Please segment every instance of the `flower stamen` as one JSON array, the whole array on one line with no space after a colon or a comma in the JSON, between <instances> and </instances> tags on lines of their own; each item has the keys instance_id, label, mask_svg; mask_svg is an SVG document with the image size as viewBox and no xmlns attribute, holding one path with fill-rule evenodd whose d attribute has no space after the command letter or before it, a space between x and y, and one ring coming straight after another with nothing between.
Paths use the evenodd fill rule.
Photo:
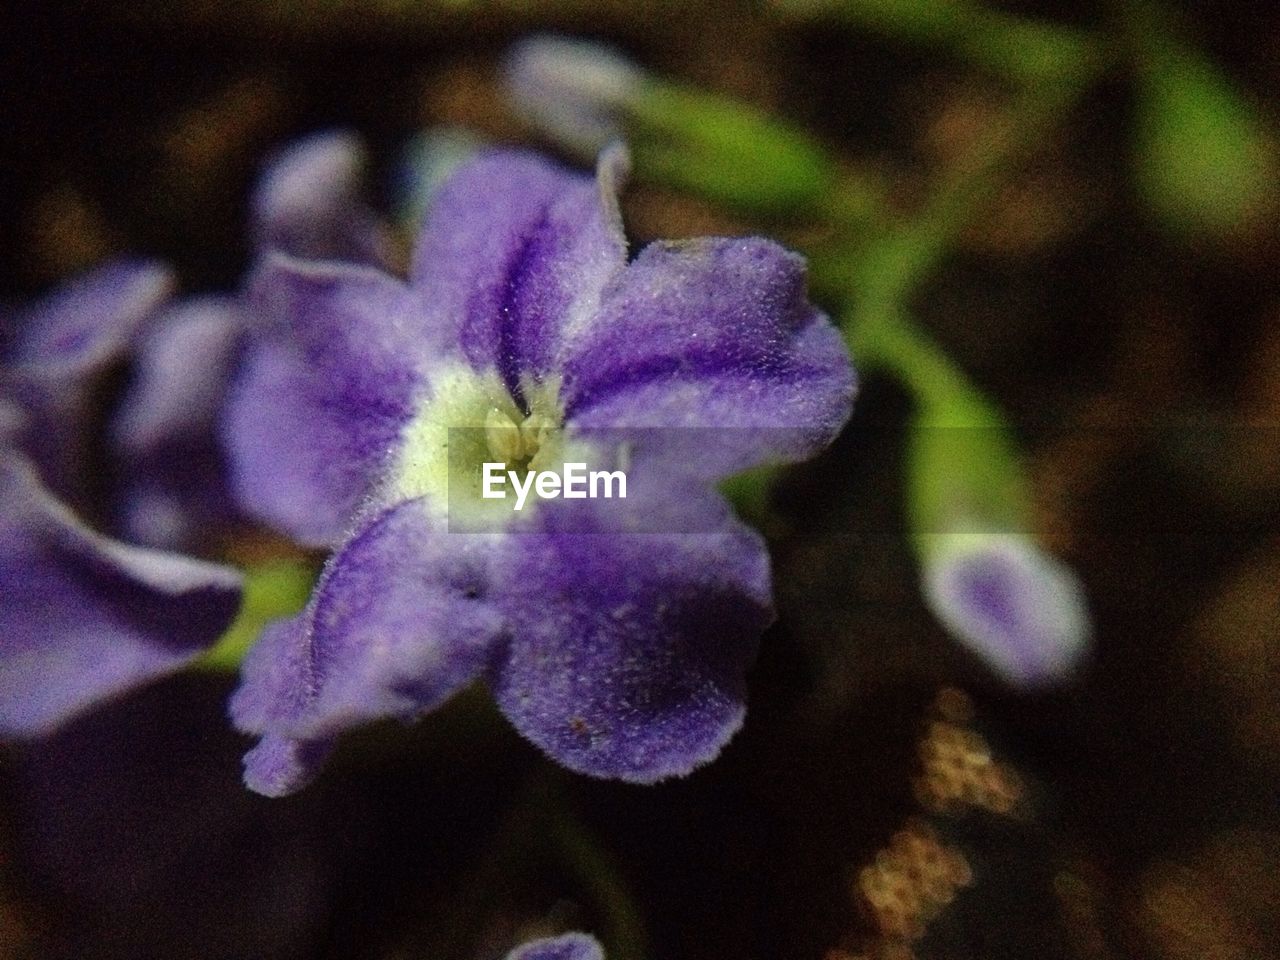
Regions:
<instances>
[{"instance_id":1,"label":"flower stamen","mask_svg":"<svg viewBox=\"0 0 1280 960\"><path fill-rule=\"evenodd\" d=\"M542 412L533 412L523 419L518 425L512 417L497 407L491 407L486 415L484 430L488 451L496 459L513 468L520 466L533 467L532 462L546 445L557 428L557 424L553 418Z\"/></svg>"}]
</instances>

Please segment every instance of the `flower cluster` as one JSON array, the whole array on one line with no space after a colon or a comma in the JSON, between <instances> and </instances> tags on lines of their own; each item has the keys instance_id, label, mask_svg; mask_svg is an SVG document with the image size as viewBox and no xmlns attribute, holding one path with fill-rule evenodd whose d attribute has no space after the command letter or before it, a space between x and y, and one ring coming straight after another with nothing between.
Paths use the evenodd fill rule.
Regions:
<instances>
[{"instance_id":1,"label":"flower cluster","mask_svg":"<svg viewBox=\"0 0 1280 960\"><path fill-rule=\"evenodd\" d=\"M242 575L235 568L195 557L217 554L219 538L236 516L215 428L242 345L247 316L237 296L215 295L174 299L175 278L169 269L155 262L122 260L103 265L6 319L0 349L0 633L0 735L13 738L43 735L86 708L186 665L223 635L240 608ZM271 164L254 200L254 232L261 250L288 249L302 255L374 255L379 232L356 198L361 151L350 135L324 134L297 144ZM113 370L131 367L128 386L104 415L98 399Z\"/></svg>"},{"instance_id":2,"label":"flower cluster","mask_svg":"<svg viewBox=\"0 0 1280 960\"><path fill-rule=\"evenodd\" d=\"M380 717L414 718L481 678L518 731L562 764L587 774L645 783L686 773L715 756L742 723L747 669L772 612L769 560L760 536L737 520L715 484L741 469L811 457L848 418L855 380L838 332L806 299L803 261L769 241L754 238L652 243L629 260L617 196L629 163L620 146L604 151L593 179L521 151L481 151L451 175L431 201L406 282L385 271L384 230L358 200L359 146L340 133L302 141L274 161L252 205L257 262L241 295L172 300L169 272L150 264L114 264L60 291L22 316L7 339L0 420L5 450L0 560L4 575L3 720L10 735L39 734L97 701L184 664L220 637L238 608L241 581L235 569L171 551L213 553L231 518L244 515L331 556L303 613L270 625L246 659L231 711L236 727L261 738L246 759L246 783L269 796L292 792L313 778L341 731ZM472 489L483 463L497 461L517 475L576 462L627 467L632 489L624 500L537 500L520 511L493 507ZM93 519L146 549L92 533L41 484L86 505L90 395L106 368L128 359L134 372L105 432L114 467L109 514Z\"/></svg>"},{"instance_id":3,"label":"flower cluster","mask_svg":"<svg viewBox=\"0 0 1280 960\"><path fill-rule=\"evenodd\" d=\"M146 325L158 322L173 282L167 270L149 262L109 264L16 316L0 367L0 579L4 594L0 620L0 736L19 737L43 734L90 705L184 665L221 635L239 608L240 576L235 569L168 550L113 540L89 528L67 503L85 503L95 478L78 469L94 428L91 396L98 379L142 337L144 365L157 354ZM109 430L115 452L145 462L184 431L178 420L200 415L195 406L162 407L157 376L126 399ZM161 507L144 507L143 486L122 491L123 515L113 526L122 532L149 530L153 543L179 539Z\"/></svg>"}]
</instances>

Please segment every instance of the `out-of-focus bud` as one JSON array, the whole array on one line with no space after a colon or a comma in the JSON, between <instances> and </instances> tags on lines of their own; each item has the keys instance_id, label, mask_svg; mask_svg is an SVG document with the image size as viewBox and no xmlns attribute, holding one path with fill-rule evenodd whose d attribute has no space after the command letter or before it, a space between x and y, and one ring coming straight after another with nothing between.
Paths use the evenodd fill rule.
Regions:
<instances>
[{"instance_id":1,"label":"out-of-focus bud","mask_svg":"<svg viewBox=\"0 0 1280 960\"><path fill-rule=\"evenodd\" d=\"M383 255L383 238L376 218L361 198L368 158L361 140L350 131L334 130L312 134L290 144L269 161L252 197L251 222L255 243L259 249L276 249L307 258L349 258L379 262Z\"/></svg>"},{"instance_id":2,"label":"out-of-focus bud","mask_svg":"<svg viewBox=\"0 0 1280 960\"><path fill-rule=\"evenodd\" d=\"M1045 685L1065 680L1079 664L1087 649L1092 631L1080 581L1067 566L1040 549L1029 536L1013 533L922 534L917 540L921 555L924 597L932 613L954 635L1011 684L1024 688Z\"/></svg>"},{"instance_id":3,"label":"out-of-focus bud","mask_svg":"<svg viewBox=\"0 0 1280 960\"><path fill-rule=\"evenodd\" d=\"M937 347L905 325L875 341L885 347L878 360L900 371L915 390L918 409L908 435L906 480L908 523L920 563L923 591L929 608L950 633L1013 686L1042 686L1066 680L1088 650L1092 631L1082 585L1064 564L1045 553L1033 540L1030 483L1012 431L998 407L979 392Z\"/></svg>"},{"instance_id":4,"label":"out-of-focus bud","mask_svg":"<svg viewBox=\"0 0 1280 960\"><path fill-rule=\"evenodd\" d=\"M1275 139L1251 104L1210 63L1166 33L1147 40L1148 48L1139 81L1133 152L1137 185L1148 206L1171 231L1184 237L1228 240L1249 238L1272 223L1280 206L1280 167Z\"/></svg>"},{"instance_id":5,"label":"out-of-focus bud","mask_svg":"<svg viewBox=\"0 0 1280 960\"><path fill-rule=\"evenodd\" d=\"M517 110L542 132L584 159L591 159L606 142L619 136L628 140L638 177L693 191L742 211L768 216L801 215L817 208L835 184L836 169L824 152L803 133L735 100L674 83L648 74L607 46L584 41L537 35L516 45L508 62L507 87Z\"/></svg>"},{"instance_id":6,"label":"out-of-focus bud","mask_svg":"<svg viewBox=\"0 0 1280 960\"><path fill-rule=\"evenodd\" d=\"M611 47L590 41L550 35L536 35L514 45L506 63L506 87L517 113L553 140L585 160L592 161L608 143L623 136L621 117L649 79L640 68Z\"/></svg>"}]
</instances>

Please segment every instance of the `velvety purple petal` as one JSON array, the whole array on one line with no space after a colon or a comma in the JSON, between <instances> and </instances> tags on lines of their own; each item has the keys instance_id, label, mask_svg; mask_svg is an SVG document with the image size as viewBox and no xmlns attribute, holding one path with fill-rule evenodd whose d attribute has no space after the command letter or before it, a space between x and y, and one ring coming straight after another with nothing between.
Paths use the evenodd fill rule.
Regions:
<instances>
[{"instance_id":1,"label":"velvety purple petal","mask_svg":"<svg viewBox=\"0 0 1280 960\"><path fill-rule=\"evenodd\" d=\"M572 932L555 937L536 940L518 946L507 955L506 960L604 960L603 948L595 938L583 933Z\"/></svg>"},{"instance_id":2,"label":"velvety purple petal","mask_svg":"<svg viewBox=\"0 0 1280 960\"><path fill-rule=\"evenodd\" d=\"M508 628L491 601L489 568L498 539L482 536L450 536L428 517L423 500L413 500L387 510L357 533L328 564L310 605L309 653L313 693L304 716L294 725L308 733L340 729L382 716L409 717L434 707L477 677L493 658L495 647Z\"/></svg>"},{"instance_id":3,"label":"velvety purple petal","mask_svg":"<svg viewBox=\"0 0 1280 960\"><path fill-rule=\"evenodd\" d=\"M1071 570L1023 536L1002 534L925 535L928 546L924 567L925 597L932 611L954 635L1008 681L1019 686L1037 686L1067 679L1088 650L1091 627L1081 584Z\"/></svg>"},{"instance_id":4,"label":"velvety purple petal","mask_svg":"<svg viewBox=\"0 0 1280 960\"><path fill-rule=\"evenodd\" d=\"M593 534L574 532L514 535L512 549L501 568L499 604L514 626L507 654L491 674L491 684L499 706L522 734L568 768L590 775L643 783L684 775L715 757L741 724L745 713L746 674L762 632L772 619L768 555L759 536L732 518L722 501L707 494L699 507L710 514L703 527L717 532L666 534Z\"/></svg>"},{"instance_id":5,"label":"velvety purple petal","mask_svg":"<svg viewBox=\"0 0 1280 960\"><path fill-rule=\"evenodd\" d=\"M169 269L155 262L128 260L107 263L64 285L18 314L5 318L3 362L0 366L0 390L24 406L30 421L23 435L23 447L38 463L47 484L64 496L74 492L84 453L95 376L123 358L138 330L172 293L175 279Z\"/></svg>"},{"instance_id":6,"label":"velvety purple petal","mask_svg":"<svg viewBox=\"0 0 1280 960\"><path fill-rule=\"evenodd\" d=\"M230 701L229 710L234 726L243 733L262 734L274 727L291 721L305 707L309 694L310 671L307 638L308 623L306 613L275 621L267 626L246 655L241 665L241 682Z\"/></svg>"},{"instance_id":7,"label":"velvety purple petal","mask_svg":"<svg viewBox=\"0 0 1280 960\"><path fill-rule=\"evenodd\" d=\"M235 301L221 296L186 299L154 320L139 341L134 364L134 378L121 403L111 426L111 438L125 477L119 512L121 534L133 542L171 549L194 549L234 513L225 480L225 467L216 435L216 421L228 389L244 326L244 315Z\"/></svg>"},{"instance_id":8,"label":"velvety purple petal","mask_svg":"<svg viewBox=\"0 0 1280 960\"><path fill-rule=\"evenodd\" d=\"M414 407L421 369L438 351L438 340L426 327L420 302L405 285L371 268L333 264L314 264L275 255L255 274L248 302L255 326L221 426L235 495L245 510L308 545L325 546L340 541Z\"/></svg>"},{"instance_id":9,"label":"velvety purple petal","mask_svg":"<svg viewBox=\"0 0 1280 960\"><path fill-rule=\"evenodd\" d=\"M270 161L258 183L252 201L252 231L259 250L276 250L307 259L335 259L374 264L386 261L386 239L374 213L361 199L363 173L367 163L367 155L358 137L349 131L318 132L292 143Z\"/></svg>"},{"instance_id":10,"label":"velvety purple petal","mask_svg":"<svg viewBox=\"0 0 1280 960\"><path fill-rule=\"evenodd\" d=\"M710 479L766 462L789 462L811 456L832 439L849 417L855 386L855 375L837 331L806 299L804 261L765 239L745 238L650 244L605 293L601 313L567 359L563 391L567 418L576 428L664 428L649 431L648 446L666 445L665 459L677 468Z\"/></svg>"},{"instance_id":11,"label":"velvety purple petal","mask_svg":"<svg viewBox=\"0 0 1280 960\"><path fill-rule=\"evenodd\" d=\"M308 786L318 775L335 745L332 737L313 740L299 740L268 733L244 756L244 783L250 789L264 796L276 798L290 795Z\"/></svg>"},{"instance_id":12,"label":"velvety purple petal","mask_svg":"<svg viewBox=\"0 0 1280 960\"><path fill-rule=\"evenodd\" d=\"M627 170L626 152L617 147L601 155L597 179L571 173L533 154L515 151L487 152L459 168L441 189L426 219L413 260L412 282L476 370L497 368L514 396L518 394L521 375L540 376L551 371L563 348L595 316L604 285L625 265L626 247L616 195Z\"/></svg>"},{"instance_id":13,"label":"velvety purple petal","mask_svg":"<svg viewBox=\"0 0 1280 960\"><path fill-rule=\"evenodd\" d=\"M325 743L342 730L382 717L410 718L435 706L478 677L493 660L507 632L506 622L490 598L490 566L498 538L448 534L428 516L422 500L410 500L387 510L362 527L329 561L305 614L270 629L245 662L243 682L232 701L232 716L240 729L277 738L252 759L250 785L266 793L286 792L266 782L266 774L280 774L287 788L299 768L297 749ZM294 743L292 754L282 740Z\"/></svg>"},{"instance_id":14,"label":"velvety purple petal","mask_svg":"<svg viewBox=\"0 0 1280 960\"><path fill-rule=\"evenodd\" d=\"M308 785L318 774L334 745L332 737L309 740L285 736L270 731L294 721L306 707L311 694L311 675L308 632L309 622L306 613L269 624L242 663L242 681L230 700L229 709L234 725L242 732L261 735L261 741L244 757L244 781L249 788L265 796L278 797L293 793Z\"/></svg>"},{"instance_id":15,"label":"velvety purple petal","mask_svg":"<svg viewBox=\"0 0 1280 960\"><path fill-rule=\"evenodd\" d=\"M218 639L238 611L241 589L241 576L231 568L106 540L85 528L41 486L32 467L21 457L7 453L0 463L0 682L0 736L36 736L47 732L79 711L181 667Z\"/></svg>"}]
</instances>

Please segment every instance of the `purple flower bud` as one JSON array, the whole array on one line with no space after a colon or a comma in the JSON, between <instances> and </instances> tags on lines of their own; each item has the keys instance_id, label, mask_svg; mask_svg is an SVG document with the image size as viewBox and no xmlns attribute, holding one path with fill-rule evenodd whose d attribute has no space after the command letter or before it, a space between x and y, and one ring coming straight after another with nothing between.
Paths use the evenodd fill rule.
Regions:
<instances>
[{"instance_id":1,"label":"purple flower bud","mask_svg":"<svg viewBox=\"0 0 1280 960\"><path fill-rule=\"evenodd\" d=\"M506 960L604 960L603 948L595 938L583 933L571 932L552 938L546 938L528 942L515 948L507 955Z\"/></svg>"},{"instance_id":2,"label":"purple flower bud","mask_svg":"<svg viewBox=\"0 0 1280 960\"><path fill-rule=\"evenodd\" d=\"M252 203L252 229L258 250L276 249L311 259L340 258L379 263L384 257L384 240L377 220L361 198L367 157L363 145L355 135L346 131L323 131L292 142L269 162L257 184Z\"/></svg>"},{"instance_id":3,"label":"purple flower bud","mask_svg":"<svg viewBox=\"0 0 1280 960\"><path fill-rule=\"evenodd\" d=\"M924 560L923 585L928 607L953 635L1011 684L1028 688L1066 680L1087 653L1091 628L1082 586L1069 567L1042 551L1029 537L1015 534L977 533L969 534L922 534Z\"/></svg>"},{"instance_id":4,"label":"purple flower bud","mask_svg":"<svg viewBox=\"0 0 1280 960\"><path fill-rule=\"evenodd\" d=\"M509 55L506 70L506 84L516 110L552 139L584 157L592 157L612 141L620 138L619 114L644 84L646 77L641 69L612 48L595 42L550 35L537 35L516 44Z\"/></svg>"}]
</instances>

